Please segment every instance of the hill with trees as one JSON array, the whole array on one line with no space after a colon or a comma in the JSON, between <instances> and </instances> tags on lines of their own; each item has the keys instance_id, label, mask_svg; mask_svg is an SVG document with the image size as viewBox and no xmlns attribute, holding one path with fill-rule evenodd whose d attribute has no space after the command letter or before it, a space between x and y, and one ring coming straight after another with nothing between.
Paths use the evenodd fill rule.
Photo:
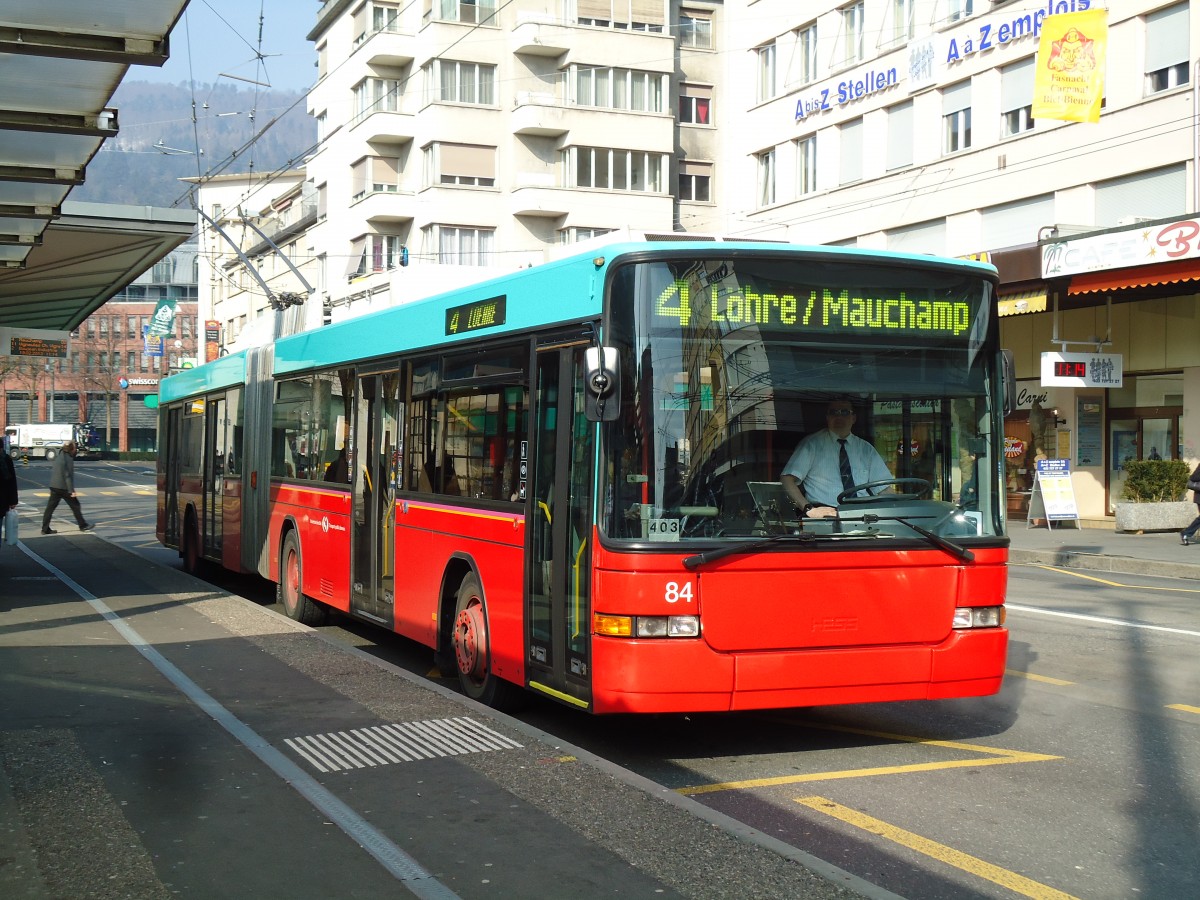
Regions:
<instances>
[{"instance_id":1,"label":"hill with trees","mask_svg":"<svg viewBox=\"0 0 1200 900\"><path fill-rule=\"evenodd\" d=\"M111 104L118 110L119 134L105 143L87 167L85 182L71 191L69 200L185 208L194 206L187 195L192 186L179 179L207 174L265 173L302 164L314 150L317 126L307 112L303 93L254 88L248 89L221 82L196 87L133 81L121 84Z\"/></svg>"}]
</instances>

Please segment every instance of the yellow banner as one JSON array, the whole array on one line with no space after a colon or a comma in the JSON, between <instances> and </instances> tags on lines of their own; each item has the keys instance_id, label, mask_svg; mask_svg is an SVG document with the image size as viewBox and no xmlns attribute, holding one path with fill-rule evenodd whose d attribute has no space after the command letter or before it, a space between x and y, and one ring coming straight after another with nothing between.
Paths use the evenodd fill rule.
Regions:
<instances>
[{"instance_id":1,"label":"yellow banner","mask_svg":"<svg viewBox=\"0 0 1200 900\"><path fill-rule=\"evenodd\" d=\"M1098 122L1104 90L1104 79L1107 45L1107 9L1094 9L1086 11L1049 16L1043 22L1035 66L1034 95L1031 114L1033 119L1051 119L1081 122Z\"/></svg>"}]
</instances>

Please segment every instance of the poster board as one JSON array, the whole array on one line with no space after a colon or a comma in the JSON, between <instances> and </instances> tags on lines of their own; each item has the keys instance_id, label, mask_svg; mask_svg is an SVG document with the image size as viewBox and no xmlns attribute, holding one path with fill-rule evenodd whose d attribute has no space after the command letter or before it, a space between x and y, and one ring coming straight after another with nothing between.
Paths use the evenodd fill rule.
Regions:
<instances>
[{"instance_id":1,"label":"poster board","mask_svg":"<svg viewBox=\"0 0 1200 900\"><path fill-rule=\"evenodd\" d=\"M1070 460L1065 458L1036 460L1036 472L1031 494L1028 521L1045 520L1047 528L1051 528L1054 522L1073 521L1079 528L1079 515L1071 481Z\"/></svg>"}]
</instances>

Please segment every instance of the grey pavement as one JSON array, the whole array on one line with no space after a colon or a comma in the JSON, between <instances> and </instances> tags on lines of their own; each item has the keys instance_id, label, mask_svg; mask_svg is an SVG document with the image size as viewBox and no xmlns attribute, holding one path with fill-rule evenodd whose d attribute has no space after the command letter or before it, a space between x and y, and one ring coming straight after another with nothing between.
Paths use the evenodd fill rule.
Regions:
<instances>
[{"instance_id":1,"label":"grey pavement","mask_svg":"<svg viewBox=\"0 0 1200 900\"><path fill-rule=\"evenodd\" d=\"M1054 523L1052 527L1028 527L1024 520L1009 520L1009 536L1011 541L1010 560L1013 564L1046 565L1114 573L1200 579L1200 545L1181 546L1179 531L1133 533L1117 532L1114 527L1077 527L1072 523Z\"/></svg>"}]
</instances>

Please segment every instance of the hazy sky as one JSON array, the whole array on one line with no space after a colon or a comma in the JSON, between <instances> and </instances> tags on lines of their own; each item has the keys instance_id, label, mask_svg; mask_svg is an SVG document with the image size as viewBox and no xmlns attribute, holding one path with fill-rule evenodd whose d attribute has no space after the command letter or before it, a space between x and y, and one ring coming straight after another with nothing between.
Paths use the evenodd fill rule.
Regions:
<instances>
[{"instance_id":1,"label":"hazy sky","mask_svg":"<svg viewBox=\"0 0 1200 900\"><path fill-rule=\"evenodd\" d=\"M320 0L190 0L170 38L170 58L163 67L132 66L126 76L125 81L212 84L225 75L266 83L276 88L296 90L308 88L316 79L316 51L305 37L315 24ZM261 64L256 61L259 45L261 14ZM246 85L245 81L230 79L230 85Z\"/></svg>"}]
</instances>

